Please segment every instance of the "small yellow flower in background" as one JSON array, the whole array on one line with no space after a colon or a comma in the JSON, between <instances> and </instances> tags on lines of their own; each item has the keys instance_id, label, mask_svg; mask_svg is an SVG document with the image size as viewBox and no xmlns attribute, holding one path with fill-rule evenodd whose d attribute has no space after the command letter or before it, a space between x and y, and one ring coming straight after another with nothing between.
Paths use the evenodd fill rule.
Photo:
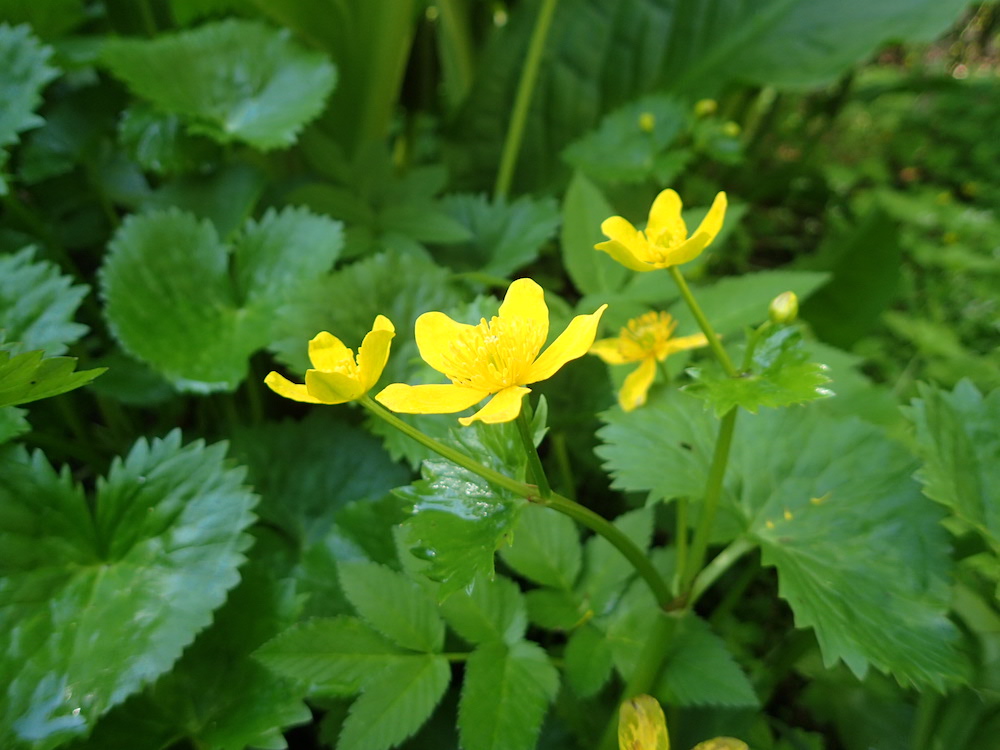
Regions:
<instances>
[{"instance_id":1,"label":"small yellow flower in background","mask_svg":"<svg viewBox=\"0 0 1000 750\"><path fill-rule=\"evenodd\" d=\"M649 312L639 317L631 320L620 331L619 337L600 340L594 343L589 351L609 364L623 364L639 362L639 367L627 376L618 397L619 404L624 411L631 411L646 403L648 391L655 377L657 361L663 362L671 353L704 346L708 343L704 333L683 337L671 338L678 323L668 314L663 312Z\"/></svg>"},{"instance_id":2,"label":"small yellow flower in background","mask_svg":"<svg viewBox=\"0 0 1000 750\"><path fill-rule=\"evenodd\" d=\"M595 249L605 252L621 264L633 270L642 272L651 271L685 263L694 259L715 239L722 227L727 205L726 195L723 191L718 193L709 211L693 235L689 237L686 225L681 215L682 202L675 190L667 189L659 194L652 205L645 231L639 231L623 217L615 216L605 220L600 227L602 231L610 240L595 245Z\"/></svg>"},{"instance_id":3,"label":"small yellow flower in background","mask_svg":"<svg viewBox=\"0 0 1000 750\"><path fill-rule=\"evenodd\" d=\"M304 384L293 383L272 370L263 381L274 391L280 395L297 401L330 405L343 403L361 398L377 383L387 362L391 341L395 334L394 326L385 316L377 315L371 331L365 336L357 355L337 338L328 332L321 332L309 342L309 357L314 369L307 370Z\"/></svg>"},{"instance_id":4,"label":"small yellow flower in background","mask_svg":"<svg viewBox=\"0 0 1000 750\"><path fill-rule=\"evenodd\" d=\"M541 286L529 279L519 279L511 284L499 309L499 315L475 325L458 323L441 312L428 312L418 318L415 325L415 337L421 356L430 366L450 379L452 384L417 385L391 384L378 394L375 399L394 412L421 414L455 413L471 407L492 394L492 399L473 416L459 420L464 426L478 420L488 423L499 423L513 420L520 414L523 396L531 390L524 386L550 378L566 363L585 354L593 343L600 318L607 305L602 305L594 314L577 316L543 353L539 354L548 334L549 316Z\"/></svg>"},{"instance_id":5,"label":"small yellow flower in background","mask_svg":"<svg viewBox=\"0 0 1000 750\"><path fill-rule=\"evenodd\" d=\"M619 750L669 750L670 744L664 713L656 699L648 695L639 695L622 703L620 709L618 734Z\"/></svg>"},{"instance_id":6,"label":"small yellow flower in background","mask_svg":"<svg viewBox=\"0 0 1000 750\"><path fill-rule=\"evenodd\" d=\"M718 107L716 100L712 99L702 99L694 104L694 111L697 117L705 117L713 114L717 111Z\"/></svg>"}]
</instances>

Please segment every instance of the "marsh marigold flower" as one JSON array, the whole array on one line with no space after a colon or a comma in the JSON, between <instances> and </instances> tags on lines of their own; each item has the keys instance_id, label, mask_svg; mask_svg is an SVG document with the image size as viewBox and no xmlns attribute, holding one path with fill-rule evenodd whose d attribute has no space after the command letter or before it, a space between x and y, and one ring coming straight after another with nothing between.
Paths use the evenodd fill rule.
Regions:
<instances>
[{"instance_id":1,"label":"marsh marigold flower","mask_svg":"<svg viewBox=\"0 0 1000 750\"><path fill-rule=\"evenodd\" d=\"M639 317L631 320L621 329L618 337L600 340L594 343L590 351L609 364L625 364L639 362L639 367L627 376L618 397L621 408L626 411L631 411L646 403L648 391L655 377L657 361L663 362L671 353L707 345L707 338L702 334L676 338L671 337L678 323L668 314L663 312L649 312Z\"/></svg>"},{"instance_id":2,"label":"marsh marigold flower","mask_svg":"<svg viewBox=\"0 0 1000 750\"><path fill-rule=\"evenodd\" d=\"M364 338L357 355L336 337L325 331L318 334L309 342L309 357L314 369L309 369L305 376L305 384L293 383L278 373L271 371L263 381L278 394L297 401L321 404L338 404L359 399L367 393L378 381L387 362L391 341L395 334L394 325L385 317L379 314L375 319L372 329Z\"/></svg>"},{"instance_id":3,"label":"marsh marigold flower","mask_svg":"<svg viewBox=\"0 0 1000 750\"><path fill-rule=\"evenodd\" d=\"M450 379L452 384L415 385L391 384L378 394L376 400L395 412L422 414L454 413L469 408L491 395L491 400L472 416L458 420L465 426L477 420L494 424L510 421L519 416L523 397L531 390L525 386L550 378L566 363L585 354L593 343L598 323L606 305L602 305L594 314L577 316L545 351L540 352L548 336L549 316L541 286L529 279L518 279L511 284L497 315L488 321L484 318L476 325L460 324L441 312L428 312L418 318L415 325L415 337L421 356L430 366Z\"/></svg>"},{"instance_id":4,"label":"marsh marigold flower","mask_svg":"<svg viewBox=\"0 0 1000 750\"><path fill-rule=\"evenodd\" d=\"M675 190L666 189L657 196L650 210L648 222L644 231L637 230L629 221L619 216L610 217L602 223L601 230L610 240L595 245L595 249L605 252L621 264L633 270L642 272L651 271L685 263L694 259L715 239L722 227L727 205L726 194L722 192L718 193L709 211L693 235L689 237L687 228L681 214L682 202Z\"/></svg>"}]
</instances>

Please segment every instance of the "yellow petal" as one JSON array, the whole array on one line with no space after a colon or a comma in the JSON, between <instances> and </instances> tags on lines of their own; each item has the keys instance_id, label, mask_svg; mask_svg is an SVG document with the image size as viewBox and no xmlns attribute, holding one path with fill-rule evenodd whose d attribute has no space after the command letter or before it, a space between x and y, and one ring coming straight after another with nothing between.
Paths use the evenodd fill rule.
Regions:
<instances>
[{"instance_id":1,"label":"yellow petal","mask_svg":"<svg viewBox=\"0 0 1000 750\"><path fill-rule=\"evenodd\" d=\"M652 258L646 237L624 218L619 216L607 218L601 226L602 233L609 237L609 241L596 244L595 249L606 252L623 265L633 270L640 271L654 270L646 265Z\"/></svg>"},{"instance_id":2,"label":"yellow petal","mask_svg":"<svg viewBox=\"0 0 1000 750\"><path fill-rule=\"evenodd\" d=\"M364 394L365 390L359 381L339 372L329 372L318 370L308 370L305 377L306 387L311 395L323 403L332 404L339 404L354 400Z\"/></svg>"},{"instance_id":3,"label":"yellow petal","mask_svg":"<svg viewBox=\"0 0 1000 750\"><path fill-rule=\"evenodd\" d=\"M654 380L656 372L656 360L652 356L642 361L639 367L625 378L618 400L621 407L626 412L631 411L641 406L646 402L648 391Z\"/></svg>"},{"instance_id":4,"label":"yellow petal","mask_svg":"<svg viewBox=\"0 0 1000 750\"><path fill-rule=\"evenodd\" d=\"M433 414L454 413L471 407L486 397L490 393L477 389L449 384L420 385L390 384L374 398L393 412L419 414Z\"/></svg>"},{"instance_id":5,"label":"yellow petal","mask_svg":"<svg viewBox=\"0 0 1000 750\"><path fill-rule=\"evenodd\" d=\"M391 341L395 334L394 328L387 318L381 315L376 318L372 331L366 335L359 350L358 357L358 371L360 383L365 393L372 388L380 378L388 359Z\"/></svg>"},{"instance_id":6,"label":"yellow petal","mask_svg":"<svg viewBox=\"0 0 1000 750\"><path fill-rule=\"evenodd\" d=\"M593 345L599 321L608 305L604 304L593 314L576 316L567 327L549 346L530 367L522 383L528 384L547 379L557 372L564 364L585 354Z\"/></svg>"},{"instance_id":7,"label":"yellow petal","mask_svg":"<svg viewBox=\"0 0 1000 750\"><path fill-rule=\"evenodd\" d=\"M679 245L665 252L665 256L659 267L666 267L684 264L699 256L712 239L707 233L702 232L698 232L687 240Z\"/></svg>"},{"instance_id":8,"label":"yellow petal","mask_svg":"<svg viewBox=\"0 0 1000 750\"><path fill-rule=\"evenodd\" d=\"M712 205L709 211L693 235L706 234L707 236L706 246L712 242L718 234L722 227L727 207L727 197L725 192L719 192L714 200Z\"/></svg>"},{"instance_id":9,"label":"yellow petal","mask_svg":"<svg viewBox=\"0 0 1000 750\"><path fill-rule=\"evenodd\" d=\"M619 345L620 339L616 338L609 338L594 342L589 351L590 354L594 354L601 358L605 363L614 365L627 363L634 360L627 359L623 354Z\"/></svg>"},{"instance_id":10,"label":"yellow petal","mask_svg":"<svg viewBox=\"0 0 1000 750\"><path fill-rule=\"evenodd\" d=\"M318 370L334 370L346 360L353 361L354 353L337 338L328 332L324 331L316 335L309 343L308 352L313 367Z\"/></svg>"},{"instance_id":11,"label":"yellow petal","mask_svg":"<svg viewBox=\"0 0 1000 750\"><path fill-rule=\"evenodd\" d=\"M422 359L433 368L443 374L448 375L448 356L454 342L473 326L456 322L442 312L427 312L418 317L415 324L415 338Z\"/></svg>"},{"instance_id":12,"label":"yellow petal","mask_svg":"<svg viewBox=\"0 0 1000 750\"><path fill-rule=\"evenodd\" d=\"M655 270L659 267L641 260L635 256L631 250L617 241L612 240L596 244L595 249L606 253L620 264L631 270L641 272L646 272Z\"/></svg>"},{"instance_id":13,"label":"yellow petal","mask_svg":"<svg viewBox=\"0 0 1000 750\"><path fill-rule=\"evenodd\" d=\"M620 711L618 737L620 750L669 750L670 744L664 713L658 702L650 695L639 695L624 702L621 706Z\"/></svg>"},{"instance_id":14,"label":"yellow petal","mask_svg":"<svg viewBox=\"0 0 1000 750\"><path fill-rule=\"evenodd\" d=\"M682 201L678 194L672 189L668 189L661 192L652 204L646 229L646 235L651 241L666 230L679 241L687 238L687 229L681 213L682 209Z\"/></svg>"},{"instance_id":15,"label":"yellow petal","mask_svg":"<svg viewBox=\"0 0 1000 750\"><path fill-rule=\"evenodd\" d=\"M527 387L511 386L500 391L481 409L470 417L460 418L459 422L466 427L477 420L489 424L493 424L513 421L519 414L521 409L523 397L531 391Z\"/></svg>"},{"instance_id":16,"label":"yellow petal","mask_svg":"<svg viewBox=\"0 0 1000 750\"><path fill-rule=\"evenodd\" d=\"M499 309L499 317L504 318L515 317L530 320L541 331L540 338L542 344L548 336L549 314L542 289L534 280L523 278L514 281L507 290L504 300Z\"/></svg>"},{"instance_id":17,"label":"yellow petal","mask_svg":"<svg viewBox=\"0 0 1000 750\"><path fill-rule=\"evenodd\" d=\"M661 361L670 354L681 351L706 346L708 343L707 337L703 334L696 334L690 336L674 338L668 340L663 348L662 356L660 358Z\"/></svg>"},{"instance_id":18,"label":"yellow petal","mask_svg":"<svg viewBox=\"0 0 1000 750\"><path fill-rule=\"evenodd\" d=\"M309 403L323 403L309 394L305 385L291 382L277 372L272 371L266 377L264 381L266 385L279 395L297 401Z\"/></svg>"}]
</instances>

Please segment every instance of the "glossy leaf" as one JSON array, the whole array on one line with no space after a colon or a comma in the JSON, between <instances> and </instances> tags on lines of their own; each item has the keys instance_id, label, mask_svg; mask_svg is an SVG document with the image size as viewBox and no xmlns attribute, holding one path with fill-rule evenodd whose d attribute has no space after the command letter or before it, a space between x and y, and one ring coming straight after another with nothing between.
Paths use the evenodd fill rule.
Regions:
<instances>
[{"instance_id":1,"label":"glossy leaf","mask_svg":"<svg viewBox=\"0 0 1000 750\"><path fill-rule=\"evenodd\" d=\"M35 249L27 246L14 254L0 255L0 346L14 354L40 348L50 357L65 353L68 346L80 338L87 330L86 326L73 322L73 316L88 291L86 285L74 285L71 277L60 274L58 267L47 261L34 259Z\"/></svg>"},{"instance_id":2,"label":"glossy leaf","mask_svg":"<svg viewBox=\"0 0 1000 750\"><path fill-rule=\"evenodd\" d=\"M16 451L3 454L0 475L0 608L3 630L12 636L0 661L3 689L0 699L0 745L33 741L37 747L50 748L72 737L89 733L100 716L170 668L238 581L237 569L251 540L242 531L250 524L255 497L241 484L243 472L226 465L223 445L181 447L179 431L162 440L139 441L124 461L116 461L90 504L68 473L57 474L39 453L30 458ZM127 623L127 628L108 625Z\"/></svg>"},{"instance_id":3,"label":"glossy leaf","mask_svg":"<svg viewBox=\"0 0 1000 750\"><path fill-rule=\"evenodd\" d=\"M294 143L300 129L319 114L336 81L335 67L322 53L302 48L285 33L254 21L231 19L202 25L198 28L148 40L111 38L102 49L103 62L136 94L149 100L161 111L185 117L191 132L205 134L223 144L238 140L263 150L287 147Z\"/></svg>"},{"instance_id":4,"label":"glossy leaf","mask_svg":"<svg viewBox=\"0 0 1000 750\"><path fill-rule=\"evenodd\" d=\"M531 750L535 747L540 727L548 706L558 691L558 674L541 648L533 643L521 642L512 646L498 643L479 647L468 660L459 708L459 730L461 746L470 750Z\"/></svg>"},{"instance_id":5,"label":"glossy leaf","mask_svg":"<svg viewBox=\"0 0 1000 750\"><path fill-rule=\"evenodd\" d=\"M12 357L5 351L0 351L0 408L20 404L24 404L70 391L85 385L104 372L106 368L96 368L80 372L74 372L77 359L68 357L43 358L41 351L25 352Z\"/></svg>"},{"instance_id":6,"label":"glossy leaf","mask_svg":"<svg viewBox=\"0 0 1000 750\"><path fill-rule=\"evenodd\" d=\"M556 588L571 589L579 572L582 561L582 548L577 527L570 518L551 509L529 504L523 511L513 533L512 543L501 550L502 560L519 574L539 584Z\"/></svg>"},{"instance_id":7,"label":"glossy leaf","mask_svg":"<svg viewBox=\"0 0 1000 750\"><path fill-rule=\"evenodd\" d=\"M470 589L456 591L441 603L441 611L450 627L469 643L476 645L498 641L512 644L523 638L527 622L524 597L515 583L507 578L497 575L491 580L481 574Z\"/></svg>"},{"instance_id":8,"label":"glossy leaf","mask_svg":"<svg viewBox=\"0 0 1000 750\"><path fill-rule=\"evenodd\" d=\"M199 392L234 389L245 376L249 355L270 342L275 308L311 286L318 274L328 269L339 252L339 224L301 210L287 209L278 214L270 210L260 222L248 222L231 247L221 242L211 224L176 210L129 216L113 239L101 275L106 315L112 330L125 349L171 379L178 388Z\"/></svg>"}]
</instances>

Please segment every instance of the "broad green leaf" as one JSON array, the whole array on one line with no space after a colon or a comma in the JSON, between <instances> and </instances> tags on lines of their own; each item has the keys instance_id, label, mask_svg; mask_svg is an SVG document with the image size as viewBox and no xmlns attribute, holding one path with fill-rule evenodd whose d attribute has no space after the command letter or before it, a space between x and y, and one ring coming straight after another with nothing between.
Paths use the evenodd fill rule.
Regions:
<instances>
[{"instance_id":1,"label":"broad green leaf","mask_svg":"<svg viewBox=\"0 0 1000 750\"><path fill-rule=\"evenodd\" d=\"M33 247L27 247L14 254L0 256L0 345L14 354L40 348L49 356L64 354L68 346L88 331L86 326L73 322L73 316L88 290L86 285L74 285L71 277L60 274L59 269L51 262L33 260L35 251Z\"/></svg>"},{"instance_id":2,"label":"broad green leaf","mask_svg":"<svg viewBox=\"0 0 1000 750\"><path fill-rule=\"evenodd\" d=\"M604 634L590 624L586 624L573 632L568 641L564 655L566 677L572 689L578 696L585 698L595 695L606 683L611 676L613 669L612 653Z\"/></svg>"},{"instance_id":3,"label":"broad green leaf","mask_svg":"<svg viewBox=\"0 0 1000 750\"><path fill-rule=\"evenodd\" d=\"M442 602L441 611L450 627L466 641L476 645L498 641L512 644L523 638L527 622L524 598L516 584L508 578L497 575L491 580L480 574L471 588L455 592Z\"/></svg>"},{"instance_id":4,"label":"broad green leaf","mask_svg":"<svg viewBox=\"0 0 1000 750\"><path fill-rule=\"evenodd\" d=\"M0 660L0 717L0 745L30 741L49 749L72 737L90 733L97 718L170 668L238 581L237 569L251 538L242 532L251 523L256 499L242 484L243 472L224 462L225 445L181 447L179 430L162 440L139 441L124 461L116 460L90 501L66 472L58 475L39 453L30 458L16 450L1 456L0 491L0 629L12 636Z\"/></svg>"},{"instance_id":5,"label":"broad green leaf","mask_svg":"<svg viewBox=\"0 0 1000 750\"><path fill-rule=\"evenodd\" d=\"M253 655L276 674L310 685L312 693L320 695L350 695L356 693L375 676L396 664L413 656L394 645L355 617L340 616L333 618L315 618L293 626L259 648Z\"/></svg>"},{"instance_id":6,"label":"broad green leaf","mask_svg":"<svg viewBox=\"0 0 1000 750\"><path fill-rule=\"evenodd\" d=\"M441 202L442 208L470 232L470 241L456 244L436 253L437 257L458 270L475 271L500 277L507 277L537 259L540 250L553 236L559 224L559 214L555 201L550 198L536 199L526 195L509 202L502 198L491 202L485 195L457 194L444 197Z\"/></svg>"},{"instance_id":7,"label":"broad green leaf","mask_svg":"<svg viewBox=\"0 0 1000 750\"><path fill-rule=\"evenodd\" d=\"M501 550L501 557L514 571L536 583L554 588L571 589L580 570L582 559L582 550L576 525L570 518L551 509L529 504L522 513L512 535L512 544Z\"/></svg>"},{"instance_id":8,"label":"broad green leaf","mask_svg":"<svg viewBox=\"0 0 1000 750\"><path fill-rule=\"evenodd\" d=\"M352 704L349 715L343 726L337 746L341 750L386 750L397 745L417 731L426 721L441 699L451 679L449 662L442 656L427 655L411 656L390 666L372 678L358 699Z\"/></svg>"},{"instance_id":9,"label":"broad green leaf","mask_svg":"<svg viewBox=\"0 0 1000 750\"><path fill-rule=\"evenodd\" d=\"M919 397L906 412L916 428L917 451L924 464L916 476L923 484L925 494L931 499L948 507L957 519L980 533L996 551L1000 549L1000 440L997 436L997 426L1000 422L1000 389L984 397L971 382L963 380L951 393L921 384Z\"/></svg>"},{"instance_id":10,"label":"broad green leaf","mask_svg":"<svg viewBox=\"0 0 1000 750\"><path fill-rule=\"evenodd\" d=\"M606 239L600 230L601 223L616 213L601 192L586 176L577 171L569 185L562 206L562 227L560 237L563 263L575 286L584 294L605 294L617 291L624 285L632 272L619 264L606 254L595 250L593 245Z\"/></svg>"},{"instance_id":11,"label":"broad green leaf","mask_svg":"<svg viewBox=\"0 0 1000 750\"><path fill-rule=\"evenodd\" d=\"M217 160L217 147L212 141L185 133L182 118L175 114L165 114L158 112L146 103L137 102L124 111L118 123L118 139L125 150L143 169L162 175L189 172Z\"/></svg>"},{"instance_id":12,"label":"broad green leaf","mask_svg":"<svg viewBox=\"0 0 1000 750\"><path fill-rule=\"evenodd\" d=\"M459 730L461 746L469 750L533 750L537 741L539 729L549 704L555 697L558 690L558 674L541 648L533 643L521 642L511 646L499 643L482 646L473 653L467 663L459 710Z\"/></svg>"},{"instance_id":13,"label":"broad green leaf","mask_svg":"<svg viewBox=\"0 0 1000 750\"><path fill-rule=\"evenodd\" d=\"M527 591L525 595L528 615L531 622L540 627L551 630L571 631L593 615L585 596L562 589L538 588Z\"/></svg>"},{"instance_id":14,"label":"broad green leaf","mask_svg":"<svg viewBox=\"0 0 1000 750\"><path fill-rule=\"evenodd\" d=\"M681 618L670 618L672 629L668 648L658 682L652 691L664 704L675 706L712 705L747 707L758 707L760 703L747 676L734 659L724 641L710 630L707 624L696 616L690 614Z\"/></svg>"},{"instance_id":15,"label":"broad green leaf","mask_svg":"<svg viewBox=\"0 0 1000 750\"><path fill-rule=\"evenodd\" d=\"M6 23L0 23L0 68L4 76L3 84L0 88L0 195L6 195L9 187L2 174L8 158L8 149L18 142L19 134L42 123L41 118L34 113L41 103L41 92L50 81L57 76L58 71L49 65L52 49L41 44L27 25L11 26Z\"/></svg>"},{"instance_id":16,"label":"broad green leaf","mask_svg":"<svg viewBox=\"0 0 1000 750\"><path fill-rule=\"evenodd\" d=\"M800 627L813 627L828 665L842 659L856 674L863 675L869 665L893 674L901 683L940 685L962 678L964 666L955 648L957 633L947 617L950 561L938 511L921 497L910 477L914 467L908 454L873 426L853 419L837 420L807 408L763 413L738 420L720 511L731 518L762 550L764 563L777 567L780 593L789 602ZM621 487L651 491L653 497L696 496L706 477L714 441L713 419L691 406L682 393L658 393L644 408L626 415L616 409L606 413L600 436L606 444L597 450ZM648 465L648 456L656 456L655 470Z\"/></svg>"},{"instance_id":17,"label":"broad green leaf","mask_svg":"<svg viewBox=\"0 0 1000 750\"><path fill-rule=\"evenodd\" d=\"M231 246L222 243L211 224L176 210L129 216L113 239L101 275L106 314L113 332L126 350L155 367L179 388L199 392L234 389L245 376L249 355L271 342L275 308L311 287L317 275L329 268L339 252L339 224L296 208L278 212L269 211L260 222L249 221Z\"/></svg>"},{"instance_id":18,"label":"broad green leaf","mask_svg":"<svg viewBox=\"0 0 1000 750\"><path fill-rule=\"evenodd\" d=\"M640 183L652 180L659 184L669 184L691 155L688 151L666 151L688 123L688 109L678 100L666 95L650 95L629 103L604 117L598 127L572 143L563 152L563 159L594 180L607 183Z\"/></svg>"},{"instance_id":19,"label":"broad green leaf","mask_svg":"<svg viewBox=\"0 0 1000 750\"><path fill-rule=\"evenodd\" d=\"M8 352L0 351L0 407L23 404L61 394L85 385L104 372L106 368L97 368L80 372L74 372L76 358L64 357L42 358L43 351L25 352L11 358Z\"/></svg>"},{"instance_id":20,"label":"broad green leaf","mask_svg":"<svg viewBox=\"0 0 1000 750\"><path fill-rule=\"evenodd\" d=\"M732 378L694 368L687 370L696 381L683 390L708 401L719 418L737 405L755 415L761 407L779 407L799 404L834 395L826 386L830 381L824 365L809 361L810 355L801 339L801 334L797 328L786 327L772 331L761 340L754 353L750 372Z\"/></svg>"},{"instance_id":21,"label":"broad green leaf","mask_svg":"<svg viewBox=\"0 0 1000 750\"><path fill-rule=\"evenodd\" d=\"M439 615L434 601L423 587L403 574L375 563L364 561L344 562L339 566L341 586L353 606L368 624L403 648L425 652L440 652L444 641L444 624Z\"/></svg>"},{"instance_id":22,"label":"broad green leaf","mask_svg":"<svg viewBox=\"0 0 1000 750\"><path fill-rule=\"evenodd\" d=\"M152 40L112 39L102 49L102 59L116 77L124 81L133 93L148 100L160 111L185 117L190 132L204 134L223 144L238 140L263 150L288 147L294 143L300 129L319 114L336 81L336 69L322 53L305 49L290 39L289 34L255 21L231 19L202 25L197 29L162 35Z\"/></svg>"},{"instance_id":23,"label":"broad green leaf","mask_svg":"<svg viewBox=\"0 0 1000 750\"><path fill-rule=\"evenodd\" d=\"M185 737L196 746L216 750L242 750L246 747L283 749L287 747L281 729L311 720L311 714L292 680L277 677L248 654L294 619L298 604L292 588L287 581L277 581L261 564L251 564L241 569L242 581L215 616L212 626L201 633L170 672L102 718L91 738L72 750L134 750L136 738L143 737L143 748L166 748Z\"/></svg>"}]
</instances>

